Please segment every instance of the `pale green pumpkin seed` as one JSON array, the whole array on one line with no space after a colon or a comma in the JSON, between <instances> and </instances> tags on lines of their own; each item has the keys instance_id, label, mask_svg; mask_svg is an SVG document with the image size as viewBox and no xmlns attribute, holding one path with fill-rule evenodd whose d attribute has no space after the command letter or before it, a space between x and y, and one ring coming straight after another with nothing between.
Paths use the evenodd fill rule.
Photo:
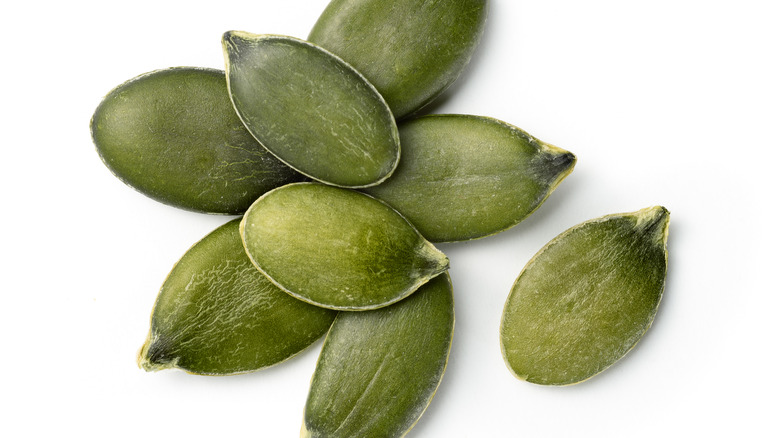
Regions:
<instances>
[{"instance_id":1,"label":"pale green pumpkin seed","mask_svg":"<svg viewBox=\"0 0 780 438\"><path fill-rule=\"evenodd\" d=\"M664 207L652 207L632 213L611 215L585 222L566 231L551 241L531 259L515 282L504 309L500 332L502 352L509 368L519 378L534 383L550 385L568 385L587 379L609 367L631 350L650 326L655 316L663 293L667 263L666 243L668 234L669 213Z\"/></svg>"},{"instance_id":2,"label":"pale green pumpkin seed","mask_svg":"<svg viewBox=\"0 0 780 438\"><path fill-rule=\"evenodd\" d=\"M245 128L235 113L229 98L224 72L218 70L197 68L173 68L147 73L122 84L107 95L97 108L91 121L91 132L97 151L108 168L121 180L149 197L173 206L207 213L242 214L254 200L264 192L287 183L304 180L303 176L282 163L265 150Z\"/></svg>"},{"instance_id":3,"label":"pale green pumpkin seed","mask_svg":"<svg viewBox=\"0 0 780 438\"><path fill-rule=\"evenodd\" d=\"M150 333L139 355L139 365L148 371L177 367L196 374L221 375L247 372L271 366L287 359L309 346L327 332L337 312L307 304L280 290L257 271L246 255L239 235L239 218L218 228L193 246L175 266L162 286L152 314Z\"/></svg>"},{"instance_id":4,"label":"pale green pumpkin seed","mask_svg":"<svg viewBox=\"0 0 780 438\"><path fill-rule=\"evenodd\" d=\"M368 78L385 98L396 117L400 118L417 110L435 98L454 82L469 61L480 40L487 17L487 0L447 0L431 1L409 0L333 0L328 5L313 28L308 39L341 57Z\"/></svg>"},{"instance_id":5,"label":"pale green pumpkin seed","mask_svg":"<svg viewBox=\"0 0 780 438\"><path fill-rule=\"evenodd\" d=\"M280 287L298 298L320 306L343 310L364 310L382 307L400 300L415 291L418 287L447 269L448 258L420 235L407 220L387 205L365 194L346 189L314 183L297 183L278 188L260 197L247 211L241 224L242 236L247 253L258 268Z\"/></svg>"},{"instance_id":6,"label":"pale green pumpkin seed","mask_svg":"<svg viewBox=\"0 0 780 438\"><path fill-rule=\"evenodd\" d=\"M327 336L313 378L305 409L301 437L401 437L413 427L431 401L443 377L451 345L454 323L452 287L447 274L442 274L423 286L413 295L391 306L366 312L343 312L339 314Z\"/></svg>"},{"instance_id":7,"label":"pale green pumpkin seed","mask_svg":"<svg viewBox=\"0 0 780 438\"><path fill-rule=\"evenodd\" d=\"M404 154L394 174L385 183L363 190L386 202L407 217L428 240L435 242L470 240L494 234L516 225L537 209L557 186L573 169L576 159L573 154L540 141L516 127L492 118L464 115L433 115L410 120L398 125Z\"/></svg>"},{"instance_id":8,"label":"pale green pumpkin seed","mask_svg":"<svg viewBox=\"0 0 780 438\"><path fill-rule=\"evenodd\" d=\"M243 32L228 32L222 37L228 75L228 85L236 111L252 134L274 155L302 173L318 181L345 187L363 187L377 184L388 177L398 163L400 151L397 129L390 109L375 88L356 70L334 55L310 43L289 37L270 35L255 35Z\"/></svg>"}]
</instances>

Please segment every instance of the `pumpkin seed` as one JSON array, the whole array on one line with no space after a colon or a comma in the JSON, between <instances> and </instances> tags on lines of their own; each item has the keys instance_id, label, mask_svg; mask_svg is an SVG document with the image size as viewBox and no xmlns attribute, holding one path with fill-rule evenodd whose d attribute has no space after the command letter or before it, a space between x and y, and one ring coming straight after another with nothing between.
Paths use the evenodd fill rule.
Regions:
<instances>
[{"instance_id":1,"label":"pumpkin seed","mask_svg":"<svg viewBox=\"0 0 780 438\"><path fill-rule=\"evenodd\" d=\"M410 120L398 125L404 154L392 177L383 184L363 190L386 202L407 217L427 239L437 242L470 240L494 234L516 225L537 209L557 186L573 169L576 159L573 154L540 141L516 127L492 118L464 115L433 115Z\"/></svg>"},{"instance_id":2,"label":"pumpkin seed","mask_svg":"<svg viewBox=\"0 0 780 438\"><path fill-rule=\"evenodd\" d=\"M337 312L306 304L281 291L256 270L246 255L239 234L239 218L218 228L193 246L174 267L162 287L152 314L150 333L138 357L139 365L148 371L177 367L196 374L224 375L251 371L267 367L288 359L313 343L327 331Z\"/></svg>"},{"instance_id":3,"label":"pumpkin seed","mask_svg":"<svg viewBox=\"0 0 780 438\"><path fill-rule=\"evenodd\" d=\"M655 316L663 293L667 263L666 243L668 234L669 213L664 207L656 206L632 213L611 215L585 222L566 231L551 241L531 259L514 284L505 306L500 330L502 351L507 365L518 378L534 383L550 385L568 385L587 379L609 367L632 349L650 326Z\"/></svg>"},{"instance_id":4,"label":"pumpkin seed","mask_svg":"<svg viewBox=\"0 0 780 438\"><path fill-rule=\"evenodd\" d=\"M391 112L379 93L360 73L340 59L325 50L310 43L290 37L270 35L255 35L243 32L228 32L222 37L228 74L228 85L236 111L252 134L274 155L302 173L318 181L345 187L362 187L377 184L389 176L397 164L400 152L397 128Z\"/></svg>"},{"instance_id":5,"label":"pumpkin seed","mask_svg":"<svg viewBox=\"0 0 780 438\"><path fill-rule=\"evenodd\" d=\"M134 78L111 91L98 106L91 121L91 133L98 153L108 168L122 181L155 200L181 208L203 212L240 215L262 193L284 184L304 180L302 176L269 154L249 133L236 115L229 98L224 72L218 70L182 67L150 72Z\"/></svg>"},{"instance_id":6,"label":"pumpkin seed","mask_svg":"<svg viewBox=\"0 0 780 438\"><path fill-rule=\"evenodd\" d=\"M432 400L444 374L452 340L454 321L452 287L447 274L442 274L431 281L410 297L389 307L366 312L343 312L338 315L326 338L312 381L305 409L301 437L397 437L405 435L414 425Z\"/></svg>"},{"instance_id":7,"label":"pumpkin seed","mask_svg":"<svg viewBox=\"0 0 780 438\"><path fill-rule=\"evenodd\" d=\"M364 310L386 306L407 296L430 279L445 271L449 265L447 257L421 236L406 219L384 203L362 193L316 183L295 183L273 190L262 196L249 208L241 224L242 236L247 253L258 268L280 287L299 299L324 307L343 310Z\"/></svg>"},{"instance_id":8,"label":"pumpkin seed","mask_svg":"<svg viewBox=\"0 0 780 438\"><path fill-rule=\"evenodd\" d=\"M308 39L341 57L368 78L385 98L396 117L401 118L417 110L434 99L456 80L469 61L481 37L487 17L487 0L450 0L430 1L408 0L332 0L313 27Z\"/></svg>"}]
</instances>

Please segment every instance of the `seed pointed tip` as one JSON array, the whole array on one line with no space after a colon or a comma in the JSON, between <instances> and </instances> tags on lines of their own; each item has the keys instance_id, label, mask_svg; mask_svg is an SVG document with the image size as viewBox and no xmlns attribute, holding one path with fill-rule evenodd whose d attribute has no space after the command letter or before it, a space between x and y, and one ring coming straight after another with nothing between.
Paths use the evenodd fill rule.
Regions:
<instances>
[{"instance_id":1,"label":"seed pointed tip","mask_svg":"<svg viewBox=\"0 0 780 438\"><path fill-rule=\"evenodd\" d=\"M539 158L542 160L539 167L539 172L542 172L539 176L551 182L551 186L554 188L564 180L573 170L577 162L577 158L575 154L571 152L544 142L538 141L541 146Z\"/></svg>"},{"instance_id":2,"label":"seed pointed tip","mask_svg":"<svg viewBox=\"0 0 780 438\"><path fill-rule=\"evenodd\" d=\"M253 35L253 34L243 31L234 30L230 30L223 33L223 40L232 41L243 39L247 39L248 37Z\"/></svg>"},{"instance_id":3,"label":"seed pointed tip","mask_svg":"<svg viewBox=\"0 0 780 438\"><path fill-rule=\"evenodd\" d=\"M163 354L157 343L149 337L140 350L137 356L137 366L147 372L154 372L166 369L177 367L178 357L171 360L163 358Z\"/></svg>"},{"instance_id":4,"label":"seed pointed tip","mask_svg":"<svg viewBox=\"0 0 780 438\"><path fill-rule=\"evenodd\" d=\"M437 249L431 245L433 249L432 253L434 257L433 257L431 265L432 267L432 271L438 274L443 272L449 269L450 265L449 258L442 252Z\"/></svg>"},{"instance_id":5,"label":"seed pointed tip","mask_svg":"<svg viewBox=\"0 0 780 438\"><path fill-rule=\"evenodd\" d=\"M450 266L448 257L431 243L426 241L426 243L419 249L419 258L416 264L416 272L422 277L432 278L448 270Z\"/></svg>"},{"instance_id":6,"label":"seed pointed tip","mask_svg":"<svg viewBox=\"0 0 780 438\"><path fill-rule=\"evenodd\" d=\"M154 365L151 361L148 355L149 345L149 341L147 341L141 348L137 356L137 363L138 367L148 372L154 371Z\"/></svg>"},{"instance_id":7,"label":"seed pointed tip","mask_svg":"<svg viewBox=\"0 0 780 438\"><path fill-rule=\"evenodd\" d=\"M648 207L637 211L633 213L637 218L638 224L653 223L661 222L669 218L670 214L669 210L662 206L656 206Z\"/></svg>"},{"instance_id":8,"label":"seed pointed tip","mask_svg":"<svg viewBox=\"0 0 780 438\"><path fill-rule=\"evenodd\" d=\"M228 54L232 54L238 52L240 43L242 38L241 37L242 32L238 31L231 31L233 30L224 32L222 38L222 42L223 50Z\"/></svg>"},{"instance_id":9,"label":"seed pointed tip","mask_svg":"<svg viewBox=\"0 0 780 438\"><path fill-rule=\"evenodd\" d=\"M632 214L636 217L637 223L637 228L645 232L653 234L658 236L660 242L665 245L668 237L668 231L670 220L670 214L669 210L662 206L653 206L638 211Z\"/></svg>"},{"instance_id":10,"label":"seed pointed tip","mask_svg":"<svg viewBox=\"0 0 780 438\"><path fill-rule=\"evenodd\" d=\"M558 173L562 174L566 174L570 173L573 169L577 161L576 156L572 152L561 150L561 154L555 154L551 160L551 165Z\"/></svg>"},{"instance_id":11,"label":"seed pointed tip","mask_svg":"<svg viewBox=\"0 0 780 438\"><path fill-rule=\"evenodd\" d=\"M175 368L177 360L169 362L159 363L155 362L147 356L143 356L139 354L137 361L138 366L142 369L147 372L154 372L163 370L168 369Z\"/></svg>"},{"instance_id":12,"label":"seed pointed tip","mask_svg":"<svg viewBox=\"0 0 780 438\"><path fill-rule=\"evenodd\" d=\"M230 30L223 33L222 40L223 49L231 54L239 52L241 48L249 44L254 40L257 40L264 36L244 31Z\"/></svg>"},{"instance_id":13,"label":"seed pointed tip","mask_svg":"<svg viewBox=\"0 0 780 438\"><path fill-rule=\"evenodd\" d=\"M540 150L544 152L553 156L569 156L576 161L574 154L567 150L551 144L540 140L539 139L535 139L540 146Z\"/></svg>"}]
</instances>

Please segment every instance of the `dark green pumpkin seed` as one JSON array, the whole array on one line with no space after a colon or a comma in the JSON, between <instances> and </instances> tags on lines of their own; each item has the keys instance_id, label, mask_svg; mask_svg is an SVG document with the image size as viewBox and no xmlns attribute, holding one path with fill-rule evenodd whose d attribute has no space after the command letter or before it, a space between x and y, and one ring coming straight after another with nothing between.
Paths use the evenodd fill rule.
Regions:
<instances>
[{"instance_id":1,"label":"dark green pumpkin seed","mask_svg":"<svg viewBox=\"0 0 780 438\"><path fill-rule=\"evenodd\" d=\"M285 186L269 192L257 200L246 213L241 225L244 244L248 254L258 268L283 289L301 299L317 305L340 310L364 310L386 306L407 296L430 279L445 271L448 266L448 259L410 225L407 220L387 205L363 193L316 183L299 183Z\"/></svg>"},{"instance_id":2,"label":"dark green pumpkin seed","mask_svg":"<svg viewBox=\"0 0 780 438\"><path fill-rule=\"evenodd\" d=\"M220 375L247 372L271 366L287 359L309 346L327 332L337 312L307 304L290 296L276 287L255 268L246 255L239 234L239 218L218 228L193 246L174 267L162 287L152 314L150 333L139 355L139 365L148 371L177 367L196 374Z\"/></svg>"},{"instance_id":3,"label":"dark green pumpkin seed","mask_svg":"<svg viewBox=\"0 0 780 438\"><path fill-rule=\"evenodd\" d=\"M455 81L470 59L481 38L487 15L487 0L446 0L432 1L410 0L334 0L326 7L307 39L334 53L352 65L374 84L399 119L419 109L440 94Z\"/></svg>"},{"instance_id":4,"label":"dark green pumpkin seed","mask_svg":"<svg viewBox=\"0 0 780 438\"><path fill-rule=\"evenodd\" d=\"M391 112L375 88L353 68L332 54L310 43L289 37L270 35L255 35L243 32L227 32L223 38L230 93L237 113L254 136L274 155L302 173L321 182L344 187L363 187L377 184L387 178L397 165L400 151L397 129Z\"/></svg>"},{"instance_id":5,"label":"dark green pumpkin seed","mask_svg":"<svg viewBox=\"0 0 780 438\"><path fill-rule=\"evenodd\" d=\"M419 419L433 398L445 371L453 334L454 320L452 288L448 275L442 274L420 288L418 292L400 302L385 308L364 312L343 312L339 314L327 336L313 377L305 411L301 437L399 437L405 435Z\"/></svg>"},{"instance_id":6,"label":"dark green pumpkin seed","mask_svg":"<svg viewBox=\"0 0 780 438\"><path fill-rule=\"evenodd\" d=\"M531 259L516 281L505 305L500 332L503 355L511 371L519 378L534 383L550 385L568 385L587 379L609 367L631 350L650 326L655 316L663 293L667 263L666 243L668 234L669 213L664 207L651 207L634 213L611 215L585 222L566 231L551 241Z\"/></svg>"},{"instance_id":7,"label":"dark green pumpkin seed","mask_svg":"<svg viewBox=\"0 0 780 438\"><path fill-rule=\"evenodd\" d=\"M173 206L201 212L231 214L242 214L254 200L266 191L290 182L301 181L304 177L279 161L265 150L245 128L235 113L229 98L224 72L218 70L195 68L173 68L147 73L122 84L107 95L97 108L91 122L91 133L98 152L107 167L121 180L149 197Z\"/></svg>"},{"instance_id":8,"label":"dark green pumpkin seed","mask_svg":"<svg viewBox=\"0 0 780 438\"><path fill-rule=\"evenodd\" d=\"M398 125L404 154L393 176L384 183L364 191L388 203L408 218L427 239L436 242L470 240L494 234L516 225L537 209L557 186L573 169L576 159L573 154L545 143L511 125L491 118L465 115L433 115L410 120Z\"/></svg>"}]
</instances>

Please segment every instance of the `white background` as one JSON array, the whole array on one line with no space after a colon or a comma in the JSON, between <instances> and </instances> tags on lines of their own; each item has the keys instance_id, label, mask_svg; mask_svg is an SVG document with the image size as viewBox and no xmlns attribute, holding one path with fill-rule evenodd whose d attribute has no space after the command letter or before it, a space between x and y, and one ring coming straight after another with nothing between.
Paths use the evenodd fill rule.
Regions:
<instances>
[{"instance_id":1,"label":"white background","mask_svg":"<svg viewBox=\"0 0 780 438\"><path fill-rule=\"evenodd\" d=\"M469 243L439 245L450 259L458 319L449 365L437 396L409 437L728 436L778 436L778 349L778 181L780 102L780 11L775 1L659 0L652 2L617 0L493 0L485 35L465 74L428 112L487 115L512 123L543 140L574 152L579 160L574 171L532 217L505 233ZM116 180L100 161L89 136L88 121L103 95L122 82L149 70L182 65L222 68L221 34L228 29L306 37L328 0L200 2L196 1L139 0L132 2L87 1L14 3L2 12L2 172L2 272L0 390L6 405L0 409L0 436L145 436L297 437L307 390L321 343L281 366L242 376L200 377L177 371L146 373L136 367L135 356L147 333L151 308L165 275L189 246L229 218L181 211L152 201ZM516 380L503 365L498 338L499 320L510 286L528 259L551 238L579 222L610 213L625 212L659 204L671 210L668 283L656 322L636 348L612 368L585 383L568 387L543 387Z\"/></svg>"}]
</instances>

